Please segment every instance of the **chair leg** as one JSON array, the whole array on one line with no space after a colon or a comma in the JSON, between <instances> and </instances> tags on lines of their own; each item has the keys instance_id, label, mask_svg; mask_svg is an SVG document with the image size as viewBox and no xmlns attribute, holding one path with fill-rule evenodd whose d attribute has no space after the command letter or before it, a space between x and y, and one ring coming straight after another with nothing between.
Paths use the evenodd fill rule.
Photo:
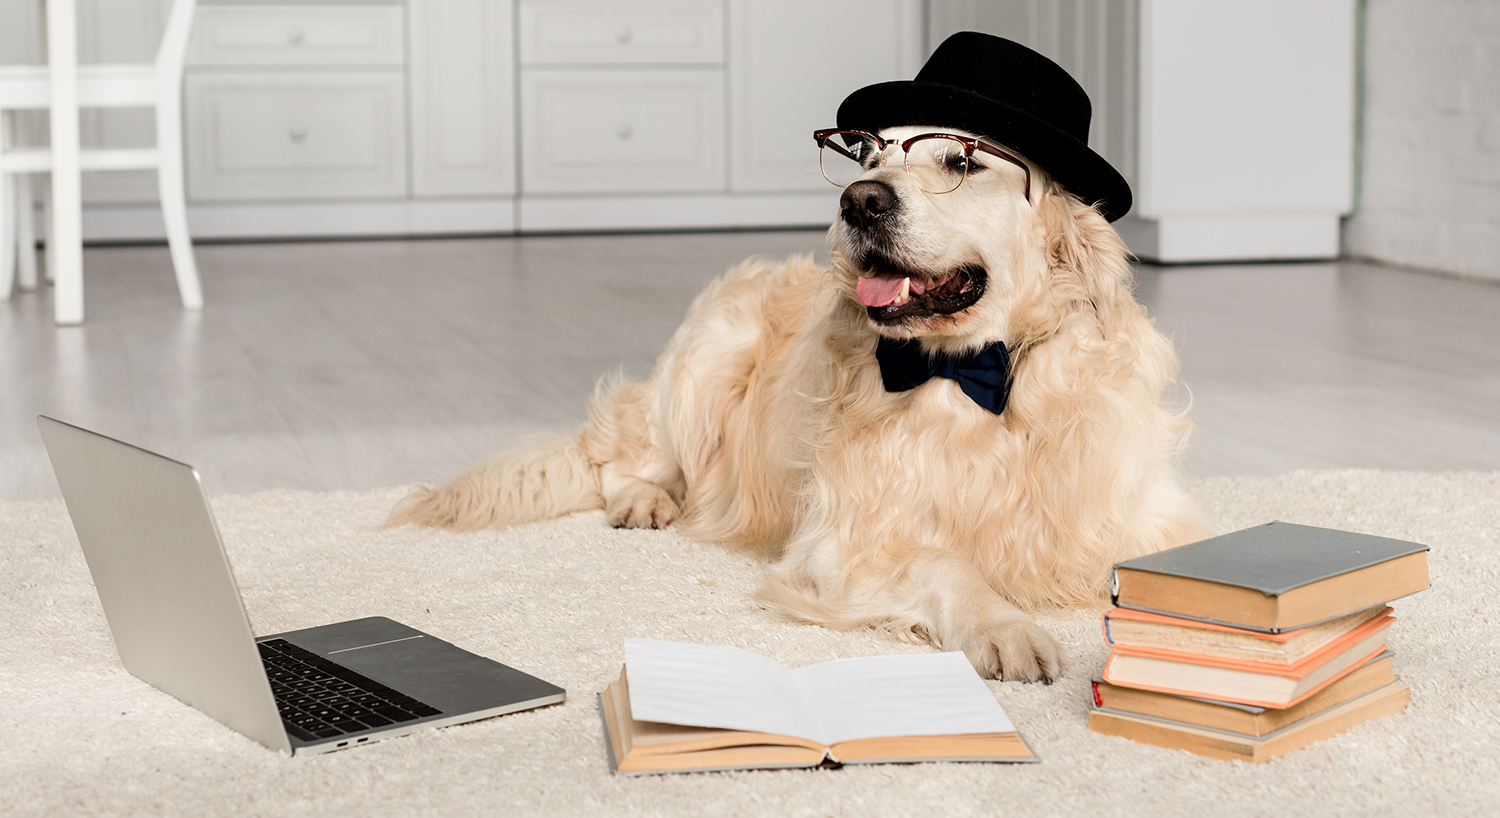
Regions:
<instances>
[{"instance_id":1,"label":"chair leg","mask_svg":"<svg viewBox=\"0 0 1500 818\"><path fill-rule=\"evenodd\" d=\"M47 37L50 95L49 102L50 141L52 164L52 241L49 245L49 265L55 277L53 300L56 325L78 325L84 321L84 278L81 235L81 200L79 106L78 102L76 10L72 0L47 0Z\"/></svg>"},{"instance_id":2,"label":"chair leg","mask_svg":"<svg viewBox=\"0 0 1500 818\"><path fill-rule=\"evenodd\" d=\"M8 301L11 295L15 279L18 251L16 236L19 219L15 189L15 176L0 173L0 303Z\"/></svg>"},{"instance_id":3,"label":"chair leg","mask_svg":"<svg viewBox=\"0 0 1500 818\"><path fill-rule=\"evenodd\" d=\"M15 288L24 291L36 290L37 284L35 208L31 174L23 172L0 176L0 205L0 209L9 208L3 217L4 235L3 266L0 270L0 280L14 284ZM18 141L16 111L0 111L0 147L15 147Z\"/></svg>"},{"instance_id":4,"label":"chair leg","mask_svg":"<svg viewBox=\"0 0 1500 818\"><path fill-rule=\"evenodd\" d=\"M159 158L158 179L161 206L172 260L182 302L185 309L198 310L203 308L203 295L187 222L180 108L175 85L172 94L164 94L157 107L157 145Z\"/></svg>"},{"instance_id":5,"label":"chair leg","mask_svg":"<svg viewBox=\"0 0 1500 818\"><path fill-rule=\"evenodd\" d=\"M21 174L12 177L15 183L15 194L17 225L15 234L18 254L17 281L18 288L23 291L35 291L38 286L38 271L35 216L34 174Z\"/></svg>"},{"instance_id":6,"label":"chair leg","mask_svg":"<svg viewBox=\"0 0 1500 818\"><path fill-rule=\"evenodd\" d=\"M54 274L53 302L55 323L62 326L81 325L84 317L83 268L81 237L81 186L76 155L72 159L72 168L62 168L65 160L59 156L62 152L54 145L53 193L51 218L52 236L48 249L49 270Z\"/></svg>"},{"instance_id":7,"label":"chair leg","mask_svg":"<svg viewBox=\"0 0 1500 818\"><path fill-rule=\"evenodd\" d=\"M43 228L43 246L45 251L42 255L42 262L40 269L47 285L55 285L55 246L54 233L52 185L50 172L41 186L41 209Z\"/></svg>"}]
</instances>

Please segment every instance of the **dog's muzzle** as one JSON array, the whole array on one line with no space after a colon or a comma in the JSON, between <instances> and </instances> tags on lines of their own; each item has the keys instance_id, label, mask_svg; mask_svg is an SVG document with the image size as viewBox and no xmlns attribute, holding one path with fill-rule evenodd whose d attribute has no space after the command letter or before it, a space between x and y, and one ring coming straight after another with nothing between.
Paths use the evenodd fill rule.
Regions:
<instances>
[{"instance_id":1,"label":"dog's muzzle","mask_svg":"<svg viewBox=\"0 0 1500 818\"><path fill-rule=\"evenodd\" d=\"M902 209L900 197L892 186L880 180L861 180L846 187L840 201L840 219L847 228L843 237L845 248L856 261L859 275L855 290L856 300L866 307L869 317L878 324L888 325L959 312L975 304L984 293L988 275L981 265L967 265L944 271L910 269L895 261L900 243L898 226Z\"/></svg>"}]
</instances>

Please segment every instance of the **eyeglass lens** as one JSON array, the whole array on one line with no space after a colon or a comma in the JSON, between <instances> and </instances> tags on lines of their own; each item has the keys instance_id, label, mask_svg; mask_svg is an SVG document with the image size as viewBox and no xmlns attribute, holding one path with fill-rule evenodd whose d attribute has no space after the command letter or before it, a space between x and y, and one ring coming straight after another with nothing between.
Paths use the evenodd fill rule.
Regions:
<instances>
[{"instance_id":1,"label":"eyeglass lens","mask_svg":"<svg viewBox=\"0 0 1500 818\"><path fill-rule=\"evenodd\" d=\"M921 189L930 193L946 193L957 189L964 181L970 160L962 142L941 135L919 139L911 144L904 160L913 182ZM899 167L903 160L899 155L900 144L887 143L887 151L895 148L896 154L884 157L874 137L853 132L842 132L830 135L824 140L821 156L823 175L832 183L840 187L846 187L868 171L882 164L882 159Z\"/></svg>"}]
</instances>

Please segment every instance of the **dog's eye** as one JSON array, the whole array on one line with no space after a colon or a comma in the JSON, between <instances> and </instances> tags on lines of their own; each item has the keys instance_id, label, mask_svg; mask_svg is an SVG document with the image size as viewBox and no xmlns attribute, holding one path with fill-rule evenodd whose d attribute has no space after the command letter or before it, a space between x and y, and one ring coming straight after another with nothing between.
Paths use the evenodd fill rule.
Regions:
<instances>
[{"instance_id":1,"label":"dog's eye","mask_svg":"<svg viewBox=\"0 0 1500 818\"><path fill-rule=\"evenodd\" d=\"M959 180L979 168L979 164L967 155L963 146L950 140L933 139L927 143L928 159L932 166L940 169L951 180Z\"/></svg>"},{"instance_id":2,"label":"dog's eye","mask_svg":"<svg viewBox=\"0 0 1500 818\"><path fill-rule=\"evenodd\" d=\"M863 168L867 170L879 163L881 152L876 144L869 139L857 138L847 134L842 137L846 143L844 147L839 147L831 144L825 147L831 147L838 153L858 164Z\"/></svg>"}]
</instances>

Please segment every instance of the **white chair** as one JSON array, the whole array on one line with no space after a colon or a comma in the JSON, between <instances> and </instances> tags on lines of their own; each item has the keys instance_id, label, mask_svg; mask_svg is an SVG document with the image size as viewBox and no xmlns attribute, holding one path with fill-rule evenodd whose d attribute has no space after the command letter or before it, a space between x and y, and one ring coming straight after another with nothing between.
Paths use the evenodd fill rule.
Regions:
<instances>
[{"instance_id":1,"label":"white chair","mask_svg":"<svg viewBox=\"0 0 1500 818\"><path fill-rule=\"evenodd\" d=\"M31 217L29 191L22 202L21 174L53 173L48 261L54 284L55 322L66 325L82 323L81 206L78 177L80 170L156 169L170 253L183 306L191 311L202 308L203 298L186 219L181 117L181 84L196 0L174 0L154 64L141 65L77 65L74 0L48 0L48 66L0 66L0 302L8 298L20 272L22 286L35 286L34 259L20 260L31 248L18 245L32 233L22 222ZM78 145L78 109L82 107L154 107L156 117L156 147L148 149L80 149ZM6 128L9 110L51 109L51 145L47 148L17 148Z\"/></svg>"}]
</instances>

